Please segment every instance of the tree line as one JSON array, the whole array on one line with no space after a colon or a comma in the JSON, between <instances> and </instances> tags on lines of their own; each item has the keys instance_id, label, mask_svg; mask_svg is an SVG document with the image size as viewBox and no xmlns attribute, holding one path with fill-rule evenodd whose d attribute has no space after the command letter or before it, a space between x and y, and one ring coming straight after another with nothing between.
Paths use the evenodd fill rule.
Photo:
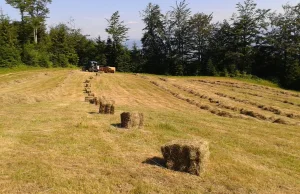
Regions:
<instances>
[{"instance_id":1,"label":"tree line","mask_svg":"<svg viewBox=\"0 0 300 194\"><path fill-rule=\"evenodd\" d=\"M121 72L140 72L171 75L247 76L260 77L271 80L289 88L300 89L300 3L296 5L283 4L283 13L278 13L269 9L260 9L253 0L246 0L236 5L236 11L231 18L218 22L213 22L213 14L197 13L193 14L188 4L185 0L178 2L165 13L162 13L159 5L150 3L141 12L141 18L145 25L141 39L142 45L140 49L135 43L132 48L128 48L122 44L128 39L127 33L129 29L121 19L118 11L112 14L111 18L108 18L106 31L109 35L108 39L92 38L83 34L81 30L73 28L72 21L66 24L62 23L55 26L51 26L48 31L45 21L49 12L48 6L52 0L6 0L7 3L20 11L20 21L12 21L5 13L0 13L0 67L12 67L23 63L30 66L53 67L67 67L71 65L82 66L90 60L97 60L100 65L115 66Z\"/></svg>"}]
</instances>

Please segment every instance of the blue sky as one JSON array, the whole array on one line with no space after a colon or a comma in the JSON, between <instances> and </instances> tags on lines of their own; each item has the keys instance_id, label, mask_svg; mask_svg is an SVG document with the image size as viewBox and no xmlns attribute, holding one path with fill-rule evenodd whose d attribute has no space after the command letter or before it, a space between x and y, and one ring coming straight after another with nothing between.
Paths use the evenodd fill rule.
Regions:
<instances>
[{"instance_id":1,"label":"blue sky","mask_svg":"<svg viewBox=\"0 0 300 194\"><path fill-rule=\"evenodd\" d=\"M142 35L143 24L141 20L139 12L143 10L149 2L155 3L160 5L163 12L170 10L170 7L175 5L176 0L100 0L53 0L52 4L49 7L51 12L47 21L47 25L54 25L62 22L67 23L71 17L75 20L76 27L82 29L83 33L91 35L91 37L95 37L99 35L104 39L108 38L105 30L107 23L105 19L110 17L114 11L119 11L122 19L130 29L129 34L129 39L135 40L139 40ZM235 10L235 5L244 0L187 0L193 13L199 12L203 12L208 14L214 12L214 21L221 21L230 17ZM259 8L270 8L279 12L282 11L281 7L288 2L294 5L300 1L298 0L257 0L256 2ZM19 16L18 11L12 8L4 2L6 0L0 0L0 4L5 14L7 14L13 19L19 20Z\"/></svg>"}]
</instances>

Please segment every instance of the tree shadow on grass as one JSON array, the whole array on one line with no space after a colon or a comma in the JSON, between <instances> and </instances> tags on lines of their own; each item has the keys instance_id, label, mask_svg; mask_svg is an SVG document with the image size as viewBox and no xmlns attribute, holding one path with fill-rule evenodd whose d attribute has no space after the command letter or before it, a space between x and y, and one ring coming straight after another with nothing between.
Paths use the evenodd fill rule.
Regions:
<instances>
[{"instance_id":1,"label":"tree shadow on grass","mask_svg":"<svg viewBox=\"0 0 300 194\"><path fill-rule=\"evenodd\" d=\"M151 157L153 158L149 158L142 162L143 164L147 164L157 166L162 168L166 168L166 163L164 159L159 157Z\"/></svg>"}]
</instances>

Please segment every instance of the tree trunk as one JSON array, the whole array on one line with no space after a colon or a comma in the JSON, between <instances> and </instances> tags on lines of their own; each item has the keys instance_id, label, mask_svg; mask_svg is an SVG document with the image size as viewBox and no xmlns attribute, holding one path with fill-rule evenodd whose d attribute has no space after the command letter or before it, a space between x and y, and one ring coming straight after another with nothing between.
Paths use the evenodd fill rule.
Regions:
<instances>
[{"instance_id":1,"label":"tree trunk","mask_svg":"<svg viewBox=\"0 0 300 194\"><path fill-rule=\"evenodd\" d=\"M34 28L34 43L37 44L38 42L37 32L37 28Z\"/></svg>"}]
</instances>

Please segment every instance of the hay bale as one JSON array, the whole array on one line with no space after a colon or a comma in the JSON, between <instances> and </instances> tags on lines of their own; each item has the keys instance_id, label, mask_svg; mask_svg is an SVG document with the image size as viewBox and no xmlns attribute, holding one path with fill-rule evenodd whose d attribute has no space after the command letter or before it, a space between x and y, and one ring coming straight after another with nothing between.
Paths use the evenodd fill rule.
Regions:
<instances>
[{"instance_id":1,"label":"hay bale","mask_svg":"<svg viewBox=\"0 0 300 194\"><path fill-rule=\"evenodd\" d=\"M115 105L114 107L115 102L112 100L108 100L104 97L100 97L99 100L99 113L102 114L114 114L115 110Z\"/></svg>"},{"instance_id":2,"label":"hay bale","mask_svg":"<svg viewBox=\"0 0 300 194\"><path fill-rule=\"evenodd\" d=\"M201 140L194 141L186 140L182 140L180 141L173 141L161 147L161 150L166 163L167 168L172 170L184 172L199 176L204 172L208 162L209 158L209 145L207 141Z\"/></svg>"},{"instance_id":3,"label":"hay bale","mask_svg":"<svg viewBox=\"0 0 300 194\"><path fill-rule=\"evenodd\" d=\"M133 112L125 112L121 114L121 127L124 128L128 129L133 128L142 128L144 124L144 117L143 113Z\"/></svg>"},{"instance_id":4,"label":"hay bale","mask_svg":"<svg viewBox=\"0 0 300 194\"><path fill-rule=\"evenodd\" d=\"M94 99L94 103L96 106L99 105L99 100L96 96Z\"/></svg>"},{"instance_id":5,"label":"hay bale","mask_svg":"<svg viewBox=\"0 0 300 194\"><path fill-rule=\"evenodd\" d=\"M110 114L111 108L111 104L107 103L109 104L105 104L105 109L104 114Z\"/></svg>"},{"instance_id":6,"label":"hay bale","mask_svg":"<svg viewBox=\"0 0 300 194\"><path fill-rule=\"evenodd\" d=\"M113 115L114 115L115 111L115 107L114 104L112 104L110 110L110 114Z\"/></svg>"},{"instance_id":7,"label":"hay bale","mask_svg":"<svg viewBox=\"0 0 300 194\"><path fill-rule=\"evenodd\" d=\"M104 114L105 112L105 103L102 101L100 101L99 112L100 114Z\"/></svg>"},{"instance_id":8,"label":"hay bale","mask_svg":"<svg viewBox=\"0 0 300 194\"><path fill-rule=\"evenodd\" d=\"M91 93L91 88L85 88L86 93Z\"/></svg>"},{"instance_id":9,"label":"hay bale","mask_svg":"<svg viewBox=\"0 0 300 194\"><path fill-rule=\"evenodd\" d=\"M85 102L89 102L94 98L92 97L89 96L85 97Z\"/></svg>"}]
</instances>

